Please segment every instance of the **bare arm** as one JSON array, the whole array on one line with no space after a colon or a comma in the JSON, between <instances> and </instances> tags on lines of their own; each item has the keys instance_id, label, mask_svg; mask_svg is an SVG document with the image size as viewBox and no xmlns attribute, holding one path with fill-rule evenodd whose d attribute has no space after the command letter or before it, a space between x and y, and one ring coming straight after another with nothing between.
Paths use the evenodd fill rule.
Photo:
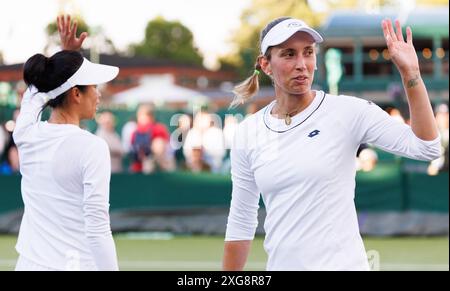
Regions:
<instances>
[{"instance_id":1,"label":"bare arm","mask_svg":"<svg viewBox=\"0 0 450 291\"><path fill-rule=\"evenodd\" d=\"M383 20L382 25L383 31L387 46L392 60L398 69L400 73L408 100L411 119L411 127L415 135L419 138L427 141L436 139L438 136L438 131L433 112L425 85L421 77L417 55L412 42L412 32L410 27L407 27L406 32L407 40L404 42L402 31L398 19L395 23L396 33L390 20Z\"/></svg>"},{"instance_id":2,"label":"bare arm","mask_svg":"<svg viewBox=\"0 0 450 291\"><path fill-rule=\"evenodd\" d=\"M438 136L438 131L432 109L424 83L420 76L420 72L407 74L402 74L402 79L408 99L409 107L411 118L411 127L416 136L424 140L435 140Z\"/></svg>"},{"instance_id":3,"label":"bare arm","mask_svg":"<svg viewBox=\"0 0 450 291\"><path fill-rule=\"evenodd\" d=\"M72 23L70 15L65 15L67 16L62 15L57 17L57 24L58 32L60 36L61 44L63 50L80 50L82 45L82 44L88 35L86 32L81 33L78 39L76 35L77 29L77 23L75 19Z\"/></svg>"},{"instance_id":4,"label":"bare arm","mask_svg":"<svg viewBox=\"0 0 450 291\"><path fill-rule=\"evenodd\" d=\"M252 240L246 240L244 241L229 241L225 242L224 248L223 265L222 267L224 271L242 271L244 267L248 257L250 251Z\"/></svg>"}]
</instances>

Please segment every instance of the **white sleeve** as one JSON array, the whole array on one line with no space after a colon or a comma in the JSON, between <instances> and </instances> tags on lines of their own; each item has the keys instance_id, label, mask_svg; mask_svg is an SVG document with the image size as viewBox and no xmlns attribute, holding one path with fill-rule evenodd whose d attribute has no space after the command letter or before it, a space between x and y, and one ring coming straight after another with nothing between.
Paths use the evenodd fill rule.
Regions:
<instances>
[{"instance_id":1,"label":"white sleeve","mask_svg":"<svg viewBox=\"0 0 450 291\"><path fill-rule=\"evenodd\" d=\"M409 126L392 118L378 106L371 102L358 100L359 115L355 122L357 135L360 136L360 143L369 143L381 149L394 154L418 160L434 160L440 156L440 136L431 141L425 141L417 137Z\"/></svg>"},{"instance_id":2,"label":"white sleeve","mask_svg":"<svg viewBox=\"0 0 450 291\"><path fill-rule=\"evenodd\" d=\"M245 136L238 132L243 129L239 127L236 132L230 154L231 162L232 190L232 197L226 232L225 241L249 240L253 240L258 222L257 217L259 205L260 192L256 184L253 173L250 169L250 165L247 156L247 144Z\"/></svg>"},{"instance_id":3,"label":"white sleeve","mask_svg":"<svg viewBox=\"0 0 450 291\"><path fill-rule=\"evenodd\" d=\"M15 143L19 145L23 136L26 132L26 129L32 125L38 122L40 118L39 114L47 100L47 96L43 93L38 93L36 87L30 86L25 92L21 102L20 112L17 118L16 123L13 134L13 138Z\"/></svg>"},{"instance_id":4,"label":"white sleeve","mask_svg":"<svg viewBox=\"0 0 450 291\"><path fill-rule=\"evenodd\" d=\"M86 155L82 158L83 176L83 185L84 191L83 208L85 224L85 232L98 270L118 270L118 265L115 246L110 226L109 209L109 188L111 168L109 149L106 143L99 138L95 138L95 142L90 145L85 151Z\"/></svg>"}]
</instances>

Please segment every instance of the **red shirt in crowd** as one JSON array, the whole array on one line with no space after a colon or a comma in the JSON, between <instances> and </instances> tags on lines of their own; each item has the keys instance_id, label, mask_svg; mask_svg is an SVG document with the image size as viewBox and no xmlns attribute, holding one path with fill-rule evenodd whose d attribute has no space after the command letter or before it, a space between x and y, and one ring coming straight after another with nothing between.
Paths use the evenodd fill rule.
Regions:
<instances>
[{"instance_id":1,"label":"red shirt in crowd","mask_svg":"<svg viewBox=\"0 0 450 291\"><path fill-rule=\"evenodd\" d=\"M169 142L169 132L165 125L160 123L150 123L146 124L138 124L137 129L133 133L131 139L131 144L134 144L136 135L137 133L141 133L150 132L151 140L158 139L156 138L161 138L167 142ZM140 161L134 161L131 165L131 171L134 172L142 172L142 162Z\"/></svg>"}]
</instances>

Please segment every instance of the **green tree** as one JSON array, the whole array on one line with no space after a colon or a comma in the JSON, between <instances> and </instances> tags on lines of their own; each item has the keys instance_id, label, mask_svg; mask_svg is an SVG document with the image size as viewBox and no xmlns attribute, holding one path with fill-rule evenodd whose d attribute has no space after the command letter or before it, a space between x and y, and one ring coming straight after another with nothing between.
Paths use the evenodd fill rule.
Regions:
<instances>
[{"instance_id":1,"label":"green tree","mask_svg":"<svg viewBox=\"0 0 450 291\"><path fill-rule=\"evenodd\" d=\"M194 44L192 32L185 26L178 21L168 21L161 17L157 17L149 22L146 27L144 40L140 44L131 45L130 50L136 55L169 60L190 64L198 65L202 65L203 61L203 58Z\"/></svg>"}]
</instances>

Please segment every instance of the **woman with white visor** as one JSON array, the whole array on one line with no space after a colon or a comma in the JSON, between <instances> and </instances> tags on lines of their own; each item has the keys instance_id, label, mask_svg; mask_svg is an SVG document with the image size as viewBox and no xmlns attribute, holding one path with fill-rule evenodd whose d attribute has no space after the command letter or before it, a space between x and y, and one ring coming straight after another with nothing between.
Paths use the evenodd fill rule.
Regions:
<instances>
[{"instance_id":1,"label":"woman with white visor","mask_svg":"<svg viewBox=\"0 0 450 291\"><path fill-rule=\"evenodd\" d=\"M266 208L264 247L268 255L267 270L368 270L369 266L362 239L360 235L354 202L355 182L355 156L360 143L370 143L388 152L420 160L432 160L440 156L439 137L428 95L420 73L417 55L413 46L411 28L406 29L407 38L404 42L400 25L397 20L395 32L390 20L384 20L382 24L385 40L392 60L399 70L408 99L411 118L411 127L397 122L372 102L349 96L335 96L311 89L316 65L315 44L322 42L322 36L299 19L281 18L270 22L261 33L260 42L261 53L257 60L254 75L235 88L236 98L232 105L244 103L258 91L258 76L260 69L271 78L275 89L275 100L258 112L247 118L239 125L231 152L232 198L226 233L223 266L223 270L243 270L257 225L257 214L260 192Z\"/></svg>"},{"instance_id":2,"label":"woman with white visor","mask_svg":"<svg viewBox=\"0 0 450 291\"><path fill-rule=\"evenodd\" d=\"M28 86L21 103L21 107L13 137L18 147L22 180L21 186L23 202L25 206L16 249L20 255L15 270L118 270L116 251L110 228L109 207L110 158L108 146L103 140L80 128L80 120L94 118L100 95L96 86L114 79L120 70L116 67L91 63L76 51L63 50L48 58L41 54L37 54L28 59L24 66L24 80ZM57 22L64 48L79 48L86 35L79 39L75 37L77 24L70 26L70 18ZM49 120L44 122L40 121L41 111L50 106L52 110Z\"/></svg>"}]
</instances>

